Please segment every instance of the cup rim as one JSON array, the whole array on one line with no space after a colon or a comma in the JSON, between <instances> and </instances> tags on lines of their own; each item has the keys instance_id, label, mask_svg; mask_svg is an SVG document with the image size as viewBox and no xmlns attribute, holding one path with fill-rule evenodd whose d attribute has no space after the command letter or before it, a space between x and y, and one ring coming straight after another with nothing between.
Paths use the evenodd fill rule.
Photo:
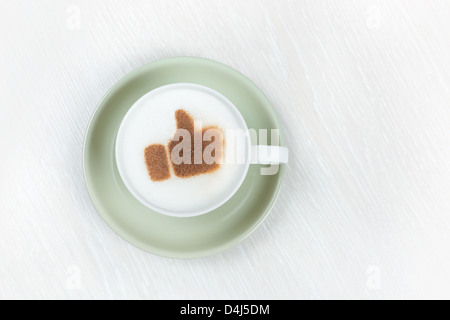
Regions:
<instances>
[{"instance_id":1,"label":"cup rim","mask_svg":"<svg viewBox=\"0 0 450 320\"><path fill-rule=\"evenodd\" d=\"M251 161L251 139L250 135L246 134L245 139L246 152L245 167L239 181L234 187L221 201L216 203L201 210L196 210L177 212L156 206L152 203L143 197L134 189L132 185L127 179L119 155L119 145L117 142L122 131L127 118L143 99L152 94L156 94L160 91L180 87L184 88L189 87L203 90L221 99L226 105L232 109L241 124L243 129L248 131L247 123L239 110L229 99L219 92L209 87L193 83L182 82L164 85L151 90L140 97L128 110L122 120L118 129L115 141L115 159L120 177L127 189L141 204L154 211L167 216L184 218L193 217L207 214L220 207L233 197L242 185L248 173Z\"/></svg>"}]
</instances>

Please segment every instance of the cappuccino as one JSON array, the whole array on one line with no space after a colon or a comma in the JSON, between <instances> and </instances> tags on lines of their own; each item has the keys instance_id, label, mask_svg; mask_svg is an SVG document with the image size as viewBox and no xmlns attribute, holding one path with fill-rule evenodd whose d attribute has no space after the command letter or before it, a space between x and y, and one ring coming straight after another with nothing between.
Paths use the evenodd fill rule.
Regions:
<instances>
[{"instance_id":1,"label":"cappuccino","mask_svg":"<svg viewBox=\"0 0 450 320\"><path fill-rule=\"evenodd\" d=\"M160 212L177 216L189 216L207 212L226 202L245 177L249 165L244 163L223 163L224 156L231 157L236 152L226 140L226 131L246 129L245 121L232 103L216 91L199 85L189 84L166 85L150 92L137 101L127 113L119 130L116 142L116 158L119 172L128 189L144 204ZM197 136L200 143L194 142Z\"/></svg>"}]
</instances>

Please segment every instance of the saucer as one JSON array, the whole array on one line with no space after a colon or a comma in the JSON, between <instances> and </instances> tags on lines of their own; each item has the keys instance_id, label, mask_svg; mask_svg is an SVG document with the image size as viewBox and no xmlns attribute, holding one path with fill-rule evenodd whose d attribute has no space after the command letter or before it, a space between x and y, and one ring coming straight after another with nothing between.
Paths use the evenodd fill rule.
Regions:
<instances>
[{"instance_id":1,"label":"saucer","mask_svg":"<svg viewBox=\"0 0 450 320\"><path fill-rule=\"evenodd\" d=\"M119 127L126 113L137 100L150 91L164 85L176 83L190 83L199 84L215 90L225 96L239 109L249 128L258 129L281 129L274 110L268 100L250 80L231 68L213 61L199 58L181 57L161 60L143 66L126 75L113 86L99 104L90 121L86 135L83 150L83 165L85 180L89 193L96 208L108 225L125 240L139 248L157 255L174 258L199 258L218 253L240 242L259 226L271 209L280 191L285 165L281 165L277 174L272 176L259 175L262 165L252 165L249 170L242 185L233 197L220 207L204 215L187 218L179 218L162 215L147 208L134 198L125 186L119 175L115 159L115 141Z\"/></svg>"}]
</instances>

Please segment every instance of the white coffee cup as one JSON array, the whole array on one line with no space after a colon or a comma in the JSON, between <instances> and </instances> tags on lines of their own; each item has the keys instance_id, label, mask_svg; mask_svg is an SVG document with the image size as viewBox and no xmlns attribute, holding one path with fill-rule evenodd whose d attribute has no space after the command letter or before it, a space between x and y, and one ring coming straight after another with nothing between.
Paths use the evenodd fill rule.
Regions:
<instances>
[{"instance_id":1,"label":"white coffee cup","mask_svg":"<svg viewBox=\"0 0 450 320\"><path fill-rule=\"evenodd\" d=\"M116 161L119 173L125 185L132 195L148 208L165 215L177 217L192 217L208 213L219 207L229 200L238 190L242 185L251 164L277 165L288 162L288 148L274 145L252 145L250 131L243 117L239 111L226 97L212 89L200 85L187 83L179 83L164 86L153 90L146 94L133 105L125 116L118 131L116 142ZM161 108L169 109L180 104L193 107L192 111L199 110L201 102L207 102L208 106L217 106L209 108L208 112L220 111L224 114L223 118L229 117L233 119L233 129L239 129L246 133L240 136L242 149L237 151L242 154L243 163L231 164L239 166L239 170L231 170L228 163L223 165L230 174L220 173L221 167L215 176L191 178L195 180L175 178L171 181L161 183L150 181L144 165L144 158L139 159L140 153L146 145L151 143L153 133L145 121L154 121L153 124L165 130L167 121L158 121L154 119L162 115ZM152 107L158 115L150 116L148 112ZM217 184L217 179L227 179L227 183ZM218 186L216 190L221 190L220 194L214 193L214 186ZM173 194L173 202L169 196ZM195 101L197 96L201 101ZM232 174L233 180L228 179ZM206 194L202 199L202 192ZM131 154L136 156L127 156ZM201 190L197 192L196 188Z\"/></svg>"}]
</instances>

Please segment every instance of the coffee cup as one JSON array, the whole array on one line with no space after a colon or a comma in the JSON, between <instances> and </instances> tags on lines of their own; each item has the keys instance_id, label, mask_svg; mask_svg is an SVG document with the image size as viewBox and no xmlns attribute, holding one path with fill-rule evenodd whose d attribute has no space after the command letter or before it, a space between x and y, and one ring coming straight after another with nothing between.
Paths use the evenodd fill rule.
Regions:
<instances>
[{"instance_id":1,"label":"coffee cup","mask_svg":"<svg viewBox=\"0 0 450 320\"><path fill-rule=\"evenodd\" d=\"M115 152L117 167L121 178L130 193L145 206L152 210L165 215L177 217L192 217L208 213L226 203L240 188L248 172L250 165L258 164L267 165L261 168L260 173L264 175L277 174L279 165L288 161L288 149L277 144L279 133L275 130L254 130L248 127L242 115L234 104L220 93L210 88L196 84L186 83L176 83L156 88L143 96L131 107L123 119L117 134ZM266 141L270 134L271 145L255 145L256 138Z\"/></svg>"}]
</instances>

